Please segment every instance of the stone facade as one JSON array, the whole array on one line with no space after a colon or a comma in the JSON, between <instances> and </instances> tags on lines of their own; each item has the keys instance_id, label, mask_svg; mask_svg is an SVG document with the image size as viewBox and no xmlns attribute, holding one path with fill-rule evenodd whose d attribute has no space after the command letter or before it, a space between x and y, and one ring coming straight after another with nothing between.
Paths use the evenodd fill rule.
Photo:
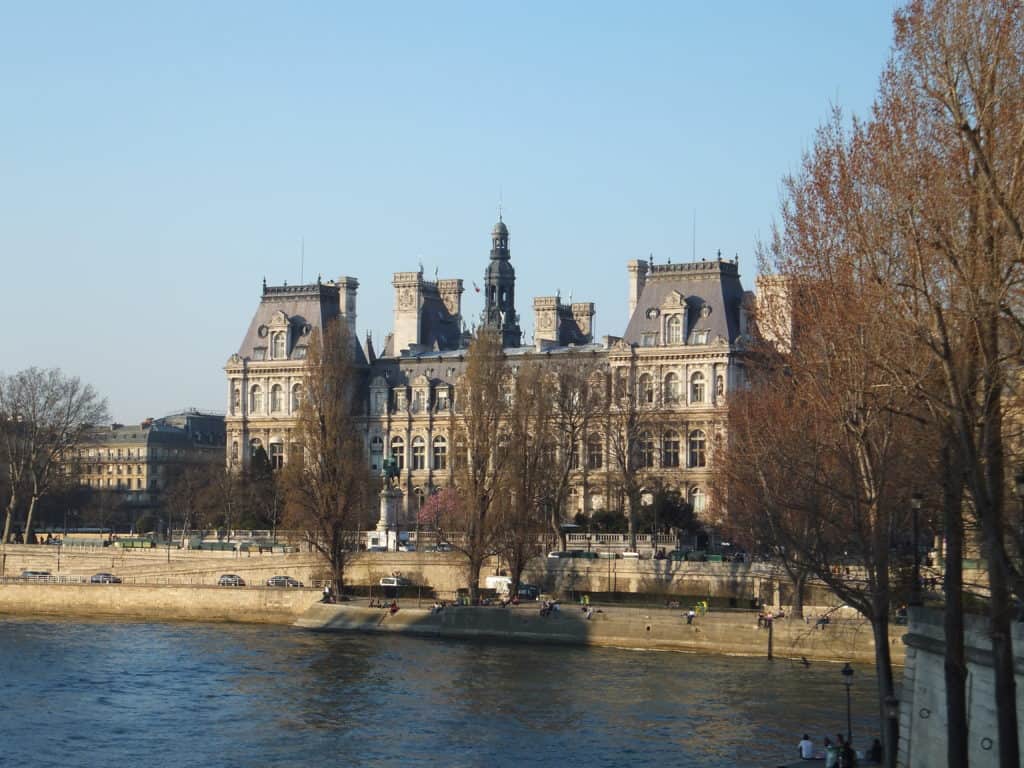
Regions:
<instances>
[{"instance_id":1,"label":"stone facade","mask_svg":"<svg viewBox=\"0 0 1024 768\"><path fill-rule=\"evenodd\" d=\"M536 326L533 343L524 346L516 307L508 228L502 220L492 228L490 258L484 274L485 306L481 322L501 333L509 365L584 355L613 377L627 381L641 412L658 414L658 434L651 434L644 472L651 480L680 490L711 523L722 513L707 506L713 444L723 435L728 394L744 384L742 359L753 295L743 290L736 262L721 259L679 264L655 264L650 260L628 262L630 316L621 337L592 338L594 303L563 304L559 296L533 299ZM424 281L421 271L395 273L394 326L378 357L369 338L357 346L356 357L365 372L364 427L367 455L373 471L381 471L385 456L395 458L400 469L401 523L411 522L425 496L451 482L455 403L469 336L465 331L461 305L462 280ZM337 282L264 288L261 302L240 348L226 366L228 390L227 459L230 466L247 462L254 446L265 446L275 467L287 461L301 393L306 334L330 317L345 317L355 338L355 278L342 278ZM579 468L569 513L625 508L602 437L592 434L579 447Z\"/></svg>"}]
</instances>

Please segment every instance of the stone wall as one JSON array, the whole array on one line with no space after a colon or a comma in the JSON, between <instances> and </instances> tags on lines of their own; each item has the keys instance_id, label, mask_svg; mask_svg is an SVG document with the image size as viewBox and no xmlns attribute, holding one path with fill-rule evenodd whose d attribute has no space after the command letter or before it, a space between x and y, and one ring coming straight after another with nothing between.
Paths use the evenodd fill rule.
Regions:
<instances>
[{"instance_id":1,"label":"stone wall","mask_svg":"<svg viewBox=\"0 0 1024 768\"><path fill-rule=\"evenodd\" d=\"M367 607L363 604L313 605L297 622L297 626L324 631L390 632L448 638L483 638L512 641L600 645L644 649L758 656L767 656L769 632L758 628L755 617L745 614L712 612L688 625L680 611L604 607L588 620L578 606L566 605L559 612L542 617L536 605L513 608L464 608L448 606L438 613L403 606L394 616L388 610ZM774 656L781 658L798 658L874 663L874 647L871 630L865 621L836 621L825 630L816 630L800 621L777 621L772 634ZM894 628L890 636L890 646L899 649L902 628Z\"/></svg>"},{"instance_id":2,"label":"stone wall","mask_svg":"<svg viewBox=\"0 0 1024 768\"><path fill-rule=\"evenodd\" d=\"M319 591L309 589L223 588L208 586L148 586L92 584L7 584L0 584L0 614L43 615L64 615L98 617L125 617L161 620L220 621L290 624L319 599Z\"/></svg>"},{"instance_id":3,"label":"stone wall","mask_svg":"<svg viewBox=\"0 0 1024 768\"><path fill-rule=\"evenodd\" d=\"M944 669L944 635L941 611L911 608L910 623L906 637L906 662L901 695L899 764L908 768L928 768L946 764L947 728ZM998 761L998 743L991 650L986 619L969 615L966 619L965 643L968 666L967 690L969 762L973 765L996 765ZM1013 644L1016 661L1017 704L1020 739L1024 743L1024 646L1024 623L1013 624Z\"/></svg>"}]
</instances>

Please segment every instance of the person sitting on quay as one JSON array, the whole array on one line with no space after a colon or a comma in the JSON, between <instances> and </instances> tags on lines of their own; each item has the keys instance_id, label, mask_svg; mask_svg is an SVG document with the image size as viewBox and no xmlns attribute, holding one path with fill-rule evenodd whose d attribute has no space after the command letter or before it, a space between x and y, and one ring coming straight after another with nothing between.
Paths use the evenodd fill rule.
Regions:
<instances>
[{"instance_id":1,"label":"person sitting on quay","mask_svg":"<svg viewBox=\"0 0 1024 768\"><path fill-rule=\"evenodd\" d=\"M809 760L814 759L814 746L807 733L805 733L798 744L798 749L801 760Z\"/></svg>"}]
</instances>

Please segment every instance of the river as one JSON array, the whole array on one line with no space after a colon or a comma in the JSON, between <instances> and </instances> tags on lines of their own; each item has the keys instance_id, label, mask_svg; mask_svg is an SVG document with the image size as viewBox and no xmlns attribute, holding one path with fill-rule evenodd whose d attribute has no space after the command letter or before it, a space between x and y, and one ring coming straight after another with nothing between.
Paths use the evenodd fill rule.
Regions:
<instances>
[{"instance_id":1,"label":"river","mask_svg":"<svg viewBox=\"0 0 1024 768\"><path fill-rule=\"evenodd\" d=\"M796 743L806 730L820 746L822 735L845 729L846 696L837 664L813 662L809 668L790 661L590 648L456 642L394 636L313 633L281 626L0 619L0 765L7 767L179 766L184 768L331 766L680 766L764 768L796 757ZM873 670L856 667L853 700L855 742L862 746L877 734Z\"/></svg>"}]
</instances>

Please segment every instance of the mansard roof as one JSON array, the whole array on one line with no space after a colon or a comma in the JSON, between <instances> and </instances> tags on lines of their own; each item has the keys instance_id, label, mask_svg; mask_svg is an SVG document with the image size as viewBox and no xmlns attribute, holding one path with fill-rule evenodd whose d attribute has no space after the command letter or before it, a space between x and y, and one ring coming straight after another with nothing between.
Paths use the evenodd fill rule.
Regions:
<instances>
[{"instance_id":1,"label":"mansard roof","mask_svg":"<svg viewBox=\"0 0 1024 768\"><path fill-rule=\"evenodd\" d=\"M626 343L640 345L645 333L657 333L661 330L664 313L676 306L683 307L686 314L687 344L692 343L693 332L708 331L708 343L721 339L731 344L736 342L740 333L740 311L744 296L737 264L730 261L715 260L688 263L651 265L647 272L644 286L623 337Z\"/></svg>"}]
</instances>

